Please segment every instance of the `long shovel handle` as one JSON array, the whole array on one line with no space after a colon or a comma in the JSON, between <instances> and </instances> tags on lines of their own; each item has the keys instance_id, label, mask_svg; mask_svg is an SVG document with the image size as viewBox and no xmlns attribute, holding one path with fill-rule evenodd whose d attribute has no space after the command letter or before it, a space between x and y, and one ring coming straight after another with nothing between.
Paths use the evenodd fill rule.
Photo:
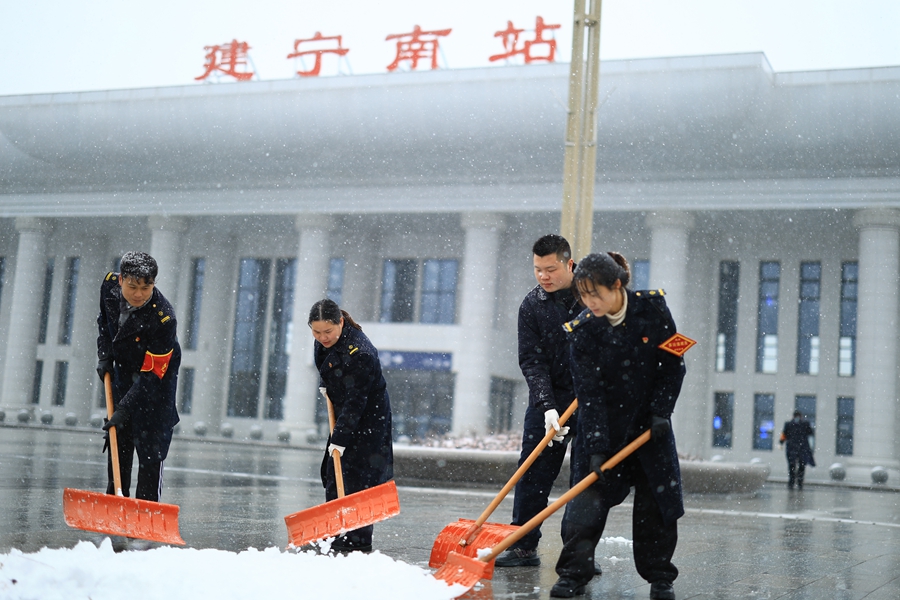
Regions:
<instances>
[{"instance_id":1,"label":"long shovel handle","mask_svg":"<svg viewBox=\"0 0 900 600\"><path fill-rule=\"evenodd\" d=\"M345 492L342 471L340 454L336 449L332 453L338 498L345 497ZM333 405L326 391L322 391L327 403L327 409L329 421L330 433L333 433L336 419Z\"/></svg>"},{"instance_id":2,"label":"long shovel handle","mask_svg":"<svg viewBox=\"0 0 900 600\"><path fill-rule=\"evenodd\" d=\"M509 480L494 499L467 531L462 541L463 545L467 545L473 543L481 527L500 504L551 441L558 434L551 430L534 449ZM558 420L561 427L567 422L578 406L578 402L575 398Z\"/></svg>"},{"instance_id":3,"label":"long shovel handle","mask_svg":"<svg viewBox=\"0 0 900 600\"><path fill-rule=\"evenodd\" d=\"M597 473L592 472L545 509L493 547L488 555L478 558L483 562L488 563L523 537L559 509L598 480ZM650 439L652 433L648 429L603 464L600 470L605 471L612 469Z\"/></svg>"},{"instance_id":4,"label":"long shovel handle","mask_svg":"<svg viewBox=\"0 0 900 600\"><path fill-rule=\"evenodd\" d=\"M110 457L111 456L115 495L123 498L121 475L119 463L119 458L116 427L113 426L108 429ZM107 419L111 419L114 412L114 408L112 388L112 380L110 372L104 373L104 382L106 405L108 415Z\"/></svg>"}]
</instances>

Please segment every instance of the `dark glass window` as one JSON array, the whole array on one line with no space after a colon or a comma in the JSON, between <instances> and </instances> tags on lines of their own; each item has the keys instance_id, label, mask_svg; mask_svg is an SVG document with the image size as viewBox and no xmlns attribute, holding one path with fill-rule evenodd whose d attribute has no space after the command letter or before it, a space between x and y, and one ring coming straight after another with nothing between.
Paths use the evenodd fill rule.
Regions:
<instances>
[{"instance_id":1,"label":"dark glass window","mask_svg":"<svg viewBox=\"0 0 900 600\"><path fill-rule=\"evenodd\" d=\"M632 262L631 267L632 278L631 283L631 289L638 290L644 290L649 289L650 261L645 259L640 259Z\"/></svg>"},{"instance_id":2,"label":"dark glass window","mask_svg":"<svg viewBox=\"0 0 900 600\"><path fill-rule=\"evenodd\" d=\"M804 418L810 422L811 426L815 429L816 423L816 404L817 406L816 396L812 395L797 395L795 398L795 409L800 411Z\"/></svg>"},{"instance_id":3,"label":"dark glass window","mask_svg":"<svg viewBox=\"0 0 900 600\"><path fill-rule=\"evenodd\" d=\"M178 378L178 389L180 393L180 400L179 413L186 415L190 415L192 410L192 406L195 377L195 369L191 367L183 367L179 369Z\"/></svg>"},{"instance_id":4,"label":"dark glass window","mask_svg":"<svg viewBox=\"0 0 900 600\"><path fill-rule=\"evenodd\" d=\"M857 325L858 273L858 262L843 262L842 267L841 298L840 307L840 329L838 367L838 375L847 377L855 375L856 333Z\"/></svg>"},{"instance_id":5,"label":"dark glass window","mask_svg":"<svg viewBox=\"0 0 900 600\"><path fill-rule=\"evenodd\" d=\"M384 261L383 272L380 322L414 322L414 304L416 288L417 270L417 260L404 260L390 259Z\"/></svg>"},{"instance_id":6,"label":"dark glass window","mask_svg":"<svg viewBox=\"0 0 900 600\"><path fill-rule=\"evenodd\" d=\"M716 354L716 372L730 372L735 370L736 348L736 339L738 319L738 309L740 264L736 261L721 261L719 277L718 319Z\"/></svg>"},{"instance_id":7,"label":"dark glass window","mask_svg":"<svg viewBox=\"0 0 900 600\"><path fill-rule=\"evenodd\" d=\"M35 405L40 404L40 399L42 382L43 366L44 364L42 360L37 360L36 363L32 386L31 403Z\"/></svg>"},{"instance_id":8,"label":"dark glass window","mask_svg":"<svg viewBox=\"0 0 900 600\"><path fill-rule=\"evenodd\" d=\"M713 434L712 441L713 447L717 447L732 448L732 433L734 394L733 392L716 392L714 398Z\"/></svg>"},{"instance_id":9,"label":"dark glass window","mask_svg":"<svg viewBox=\"0 0 900 600\"><path fill-rule=\"evenodd\" d=\"M239 280L237 294L229 392L227 412L228 416L257 417L261 382L265 327L265 317L268 295L270 264L268 259L243 258L240 262Z\"/></svg>"},{"instance_id":10,"label":"dark glass window","mask_svg":"<svg viewBox=\"0 0 900 600\"><path fill-rule=\"evenodd\" d=\"M46 343L49 317L50 304L52 292L52 284L54 272L54 258L49 258L46 265L44 284L42 295L41 314L40 313L38 343L42 344Z\"/></svg>"},{"instance_id":11,"label":"dark glass window","mask_svg":"<svg viewBox=\"0 0 900 600\"><path fill-rule=\"evenodd\" d=\"M763 373L776 373L778 356L778 311L780 276L780 262L760 262L760 271L758 306L758 325L756 371Z\"/></svg>"},{"instance_id":12,"label":"dark glass window","mask_svg":"<svg viewBox=\"0 0 900 600\"><path fill-rule=\"evenodd\" d=\"M508 379L495 377L491 377L490 394L490 431L493 433L503 433L511 430L512 424L513 409L515 390L515 381Z\"/></svg>"},{"instance_id":13,"label":"dark glass window","mask_svg":"<svg viewBox=\"0 0 900 600\"><path fill-rule=\"evenodd\" d=\"M59 345L67 345L71 344L76 301L77 287L80 268L80 257L70 257L67 264L66 277L64 283L64 294L58 338Z\"/></svg>"},{"instance_id":14,"label":"dark glass window","mask_svg":"<svg viewBox=\"0 0 900 600\"><path fill-rule=\"evenodd\" d=\"M296 259L277 259L275 267L275 283L273 299L272 316L270 324L265 411L265 419L283 419L283 401L285 396L292 335L292 322L296 276Z\"/></svg>"},{"instance_id":15,"label":"dark glass window","mask_svg":"<svg viewBox=\"0 0 900 600\"><path fill-rule=\"evenodd\" d=\"M54 388L54 398L53 402L54 406L64 406L65 402L68 374L69 363L66 361L57 361L55 365Z\"/></svg>"},{"instance_id":16,"label":"dark glass window","mask_svg":"<svg viewBox=\"0 0 900 600\"><path fill-rule=\"evenodd\" d=\"M185 349L192 350L197 349L199 333L201 308L205 274L205 258L195 258L192 262L192 267L191 284L188 301L188 308L187 321L185 329Z\"/></svg>"},{"instance_id":17,"label":"dark glass window","mask_svg":"<svg viewBox=\"0 0 900 600\"><path fill-rule=\"evenodd\" d=\"M452 324L455 318L458 260L426 260L424 262L421 298L421 315L420 322L425 323Z\"/></svg>"},{"instance_id":18,"label":"dark glass window","mask_svg":"<svg viewBox=\"0 0 900 600\"><path fill-rule=\"evenodd\" d=\"M754 428L753 449L758 450L772 450L773 446L774 420L774 403L775 399L774 394L755 394L754 399Z\"/></svg>"},{"instance_id":19,"label":"dark glass window","mask_svg":"<svg viewBox=\"0 0 900 600\"><path fill-rule=\"evenodd\" d=\"M383 372L390 392L394 437L407 436L417 439L425 439L447 433L452 425L453 395L455 376L449 371L412 370L386 368Z\"/></svg>"},{"instance_id":20,"label":"dark glass window","mask_svg":"<svg viewBox=\"0 0 900 600\"><path fill-rule=\"evenodd\" d=\"M820 343L819 333L820 311L821 277L821 264L817 262L802 262L800 266L800 286L798 316L797 374L817 375L819 371Z\"/></svg>"},{"instance_id":21,"label":"dark glass window","mask_svg":"<svg viewBox=\"0 0 900 600\"><path fill-rule=\"evenodd\" d=\"M838 397L837 403L836 444L836 455L852 456L853 452L854 426L854 420L855 400L851 397Z\"/></svg>"},{"instance_id":22,"label":"dark glass window","mask_svg":"<svg viewBox=\"0 0 900 600\"><path fill-rule=\"evenodd\" d=\"M343 287L346 262L344 258L331 258L329 265L328 285L326 297L340 305L342 301L342 291Z\"/></svg>"}]
</instances>

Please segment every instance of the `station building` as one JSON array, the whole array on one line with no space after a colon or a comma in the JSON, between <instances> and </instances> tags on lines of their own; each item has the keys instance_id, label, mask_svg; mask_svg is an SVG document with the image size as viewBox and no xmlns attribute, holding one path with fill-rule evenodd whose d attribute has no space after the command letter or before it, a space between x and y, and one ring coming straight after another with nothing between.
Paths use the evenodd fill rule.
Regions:
<instances>
[{"instance_id":1,"label":"station building","mask_svg":"<svg viewBox=\"0 0 900 600\"><path fill-rule=\"evenodd\" d=\"M25 410L36 419L85 423L104 410L95 365L99 284L126 250L148 250L160 263L158 286L175 305L184 355L179 382L180 432L304 442L323 422L306 316L313 302L329 295L353 315L380 350L393 404L396 437L518 431L528 396L516 356L516 318L521 300L533 285L531 245L542 234L559 232L568 65L550 64L142 89L1 97L0 104L0 405L9 421ZM603 62L601 80L593 250L619 250L632 262L635 288L663 288L681 332L699 342L686 356L688 375L673 420L680 451L694 457L768 461L776 474L787 470L776 437L796 406L814 421L818 465L839 461L860 470L883 465L898 477L898 290L900 274L900 67L775 74L762 53Z\"/></svg>"}]
</instances>

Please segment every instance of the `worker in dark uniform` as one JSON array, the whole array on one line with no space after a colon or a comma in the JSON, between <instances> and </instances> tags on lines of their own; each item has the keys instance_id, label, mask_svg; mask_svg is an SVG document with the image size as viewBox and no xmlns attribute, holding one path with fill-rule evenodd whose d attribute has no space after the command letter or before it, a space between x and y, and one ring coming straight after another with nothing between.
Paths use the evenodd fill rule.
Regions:
<instances>
[{"instance_id":1,"label":"worker in dark uniform","mask_svg":"<svg viewBox=\"0 0 900 600\"><path fill-rule=\"evenodd\" d=\"M802 489L807 464L815 467L815 462L809 440L815 434L810 422L804 419L800 410L795 410L792 420L785 422L780 438L780 443L783 447L786 442L786 454L789 470L788 488L792 489L796 483L798 489Z\"/></svg>"},{"instance_id":2,"label":"worker in dark uniform","mask_svg":"<svg viewBox=\"0 0 900 600\"><path fill-rule=\"evenodd\" d=\"M565 326L570 332L572 371L579 403L578 444L573 448L572 467L579 481L593 470L600 479L570 502L565 513L563 527L564 546L556 566L559 579L549 594L554 597L571 597L582 594L592 577L592 557L601 537L610 508L623 502L632 486L635 490L633 509L633 549L636 569L651 585L650 598L674 600L673 582L679 572L671 561L677 543L677 521L684 513L680 471L670 419L686 371L681 355L664 350L677 330L661 291L635 292L625 289L631 277L628 262L618 253L590 254L581 261L574 275L574 289L587 310ZM653 433L650 440L611 471L601 473L601 465L611 456L648 428Z\"/></svg>"},{"instance_id":3,"label":"worker in dark uniform","mask_svg":"<svg viewBox=\"0 0 900 600\"><path fill-rule=\"evenodd\" d=\"M100 300L97 372L103 380L105 373L111 373L114 408L113 416L103 425L104 431L116 426L123 495L129 496L134 452L138 455L139 466L135 496L139 499L159 501L163 479L163 464L168 452L174 428L179 419L176 408L176 386L182 352L176 334L176 320L173 308L155 285L158 269L156 261L145 252L128 252L121 258L120 273L108 273L101 286ZM108 461L108 494L114 493L111 455Z\"/></svg>"},{"instance_id":4,"label":"worker in dark uniform","mask_svg":"<svg viewBox=\"0 0 900 600\"><path fill-rule=\"evenodd\" d=\"M332 451L337 450L340 456L345 491L347 495L385 483L393 478L392 423L390 402L377 351L359 325L331 299L315 302L310 311L308 323L315 339L314 357L321 383L334 407L335 425L328 439L327 450L322 462L321 475L326 492L326 501L338 498ZM338 552L360 551L369 553L372 549L373 526L369 525L343 534L332 543L331 550Z\"/></svg>"},{"instance_id":5,"label":"worker in dark uniform","mask_svg":"<svg viewBox=\"0 0 900 600\"><path fill-rule=\"evenodd\" d=\"M534 272L538 284L526 296L520 306L518 316L518 347L519 363L529 389L529 399L524 418L524 427L519 465L523 463L551 428L558 434L517 483L515 489L512 524L521 526L547 507L549 494L561 468L568 446L566 435L570 430L574 433L575 415L563 426L559 426L559 416L568 408L575 396L569 362L568 342L562 325L576 316L581 309L571 290L574 264L569 243L560 235L550 234L539 238L532 247ZM536 566L540 564L537 548L541 535L539 526L495 559L496 567Z\"/></svg>"}]
</instances>

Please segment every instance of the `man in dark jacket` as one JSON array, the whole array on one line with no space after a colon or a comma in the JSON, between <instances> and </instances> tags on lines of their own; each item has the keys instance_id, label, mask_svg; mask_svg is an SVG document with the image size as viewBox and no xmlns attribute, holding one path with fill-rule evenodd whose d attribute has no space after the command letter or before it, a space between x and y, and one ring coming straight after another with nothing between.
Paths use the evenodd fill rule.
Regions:
<instances>
[{"instance_id":1,"label":"man in dark jacket","mask_svg":"<svg viewBox=\"0 0 900 600\"><path fill-rule=\"evenodd\" d=\"M100 301L97 371L101 378L107 373L112 374L114 413L102 429L116 427L123 495L129 496L133 457L136 450L139 464L135 498L159 502L162 485L162 471L178 416L176 408L176 388L181 352L176 333L176 320L172 306L155 286L158 269L156 261L144 252L128 252L121 258L120 273L108 273L101 286ZM111 457L108 461L108 493L114 493Z\"/></svg>"},{"instance_id":2,"label":"man in dark jacket","mask_svg":"<svg viewBox=\"0 0 900 600\"><path fill-rule=\"evenodd\" d=\"M780 445L787 444L786 453L789 470L789 478L788 487L792 489L796 483L798 489L802 489L807 464L815 466L813 454L808 440L815 434L810 422L802 418L802 413L795 409L792 420L785 422L780 439Z\"/></svg>"},{"instance_id":3,"label":"man in dark jacket","mask_svg":"<svg viewBox=\"0 0 900 600\"><path fill-rule=\"evenodd\" d=\"M522 525L548 506L549 494L561 467L568 445L565 435L575 424L575 415L561 428L559 418L575 397L569 362L568 342L562 326L580 311L571 289L574 265L569 244L562 236L552 234L541 237L533 246L534 274L539 284L528 293L518 309L518 345L519 363L529 389L529 403L525 413L520 466L552 427L558 434L516 485L512 521L513 525ZM539 526L496 558L495 565L499 567L535 566L540 564L537 548L541 534Z\"/></svg>"}]
</instances>

